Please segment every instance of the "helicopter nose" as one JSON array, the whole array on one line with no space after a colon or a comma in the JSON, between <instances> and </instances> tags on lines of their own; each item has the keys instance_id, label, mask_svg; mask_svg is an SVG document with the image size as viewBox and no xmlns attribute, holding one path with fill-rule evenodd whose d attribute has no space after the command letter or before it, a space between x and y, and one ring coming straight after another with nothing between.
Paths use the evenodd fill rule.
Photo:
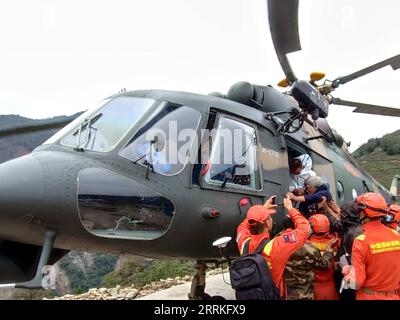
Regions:
<instances>
[{"instance_id":1,"label":"helicopter nose","mask_svg":"<svg viewBox=\"0 0 400 320\"><path fill-rule=\"evenodd\" d=\"M21 230L22 224L24 217L35 217L40 214L40 210L43 202L44 192L44 183L42 167L38 160L33 155L28 155L0 164L0 233L8 233L9 229L15 226Z\"/></svg>"}]
</instances>

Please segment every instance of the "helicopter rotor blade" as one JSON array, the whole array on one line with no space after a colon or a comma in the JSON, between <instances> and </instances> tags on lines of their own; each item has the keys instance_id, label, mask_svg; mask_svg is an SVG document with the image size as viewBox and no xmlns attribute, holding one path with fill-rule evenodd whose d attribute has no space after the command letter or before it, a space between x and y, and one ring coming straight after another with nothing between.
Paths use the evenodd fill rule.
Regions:
<instances>
[{"instance_id":1,"label":"helicopter rotor blade","mask_svg":"<svg viewBox=\"0 0 400 320\"><path fill-rule=\"evenodd\" d=\"M56 120L48 121L40 121L40 123L21 126L10 128L0 129L0 138L2 138L14 135L23 134L40 131L45 130L60 128L64 127L76 118L79 116L75 115L70 117L69 116L66 120L65 118L61 120L55 121Z\"/></svg>"},{"instance_id":2,"label":"helicopter rotor blade","mask_svg":"<svg viewBox=\"0 0 400 320\"><path fill-rule=\"evenodd\" d=\"M297 80L286 55L289 53L301 50L300 37L299 39L298 16L298 10L299 0L268 0L268 11L269 25L272 39L278 59L287 80L291 83Z\"/></svg>"},{"instance_id":3,"label":"helicopter rotor blade","mask_svg":"<svg viewBox=\"0 0 400 320\"><path fill-rule=\"evenodd\" d=\"M337 79L333 81L336 85L341 85L366 75L377 70L390 65L394 71L400 68L400 55L396 55L396 56L390 58L382 61L373 65L367 67L355 72L345 76L337 78Z\"/></svg>"},{"instance_id":4,"label":"helicopter rotor blade","mask_svg":"<svg viewBox=\"0 0 400 320\"><path fill-rule=\"evenodd\" d=\"M394 108L376 105L350 101L339 99L341 98L335 98L332 100L332 104L344 106L355 107L357 108L352 112L359 113L388 116L396 117L400 117L400 108Z\"/></svg>"}]
</instances>

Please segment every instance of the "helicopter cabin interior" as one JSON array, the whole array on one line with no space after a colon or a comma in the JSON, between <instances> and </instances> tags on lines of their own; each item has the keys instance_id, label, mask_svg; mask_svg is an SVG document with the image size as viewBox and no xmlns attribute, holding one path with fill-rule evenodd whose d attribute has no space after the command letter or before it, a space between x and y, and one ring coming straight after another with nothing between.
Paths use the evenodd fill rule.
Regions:
<instances>
[{"instance_id":1,"label":"helicopter cabin interior","mask_svg":"<svg viewBox=\"0 0 400 320\"><path fill-rule=\"evenodd\" d=\"M299 144L296 143L292 140L286 139L287 147L288 163L289 173L292 161L297 158L301 159L303 170L313 171L317 175L321 177L323 181L331 192L336 191L331 187L333 183L334 177L332 167L332 163L328 160L319 155L311 150L307 149Z\"/></svg>"}]
</instances>

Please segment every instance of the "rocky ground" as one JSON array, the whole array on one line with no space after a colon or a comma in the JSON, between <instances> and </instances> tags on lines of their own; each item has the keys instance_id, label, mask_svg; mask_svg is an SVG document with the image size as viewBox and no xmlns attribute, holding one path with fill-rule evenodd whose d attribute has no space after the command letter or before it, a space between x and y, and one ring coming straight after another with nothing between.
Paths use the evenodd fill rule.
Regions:
<instances>
[{"instance_id":1,"label":"rocky ground","mask_svg":"<svg viewBox=\"0 0 400 320\"><path fill-rule=\"evenodd\" d=\"M182 284L189 282L192 280L190 276L186 276L182 277L178 277L174 278L163 279L157 282L153 282L141 288L137 288L133 286L125 287L117 286L113 288L92 288L87 292L82 294L76 295L66 295L50 299L44 298L44 300L131 300L140 298L150 294L176 286ZM207 272L207 276L218 274L222 272L221 268L217 268ZM224 270L225 273L228 270Z\"/></svg>"}]
</instances>

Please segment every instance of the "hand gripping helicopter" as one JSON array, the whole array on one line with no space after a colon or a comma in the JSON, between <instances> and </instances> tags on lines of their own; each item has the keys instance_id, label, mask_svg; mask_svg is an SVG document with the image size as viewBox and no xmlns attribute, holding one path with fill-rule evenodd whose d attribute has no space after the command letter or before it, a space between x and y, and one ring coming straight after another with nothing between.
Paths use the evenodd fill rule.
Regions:
<instances>
[{"instance_id":1,"label":"hand gripping helicopter","mask_svg":"<svg viewBox=\"0 0 400 320\"><path fill-rule=\"evenodd\" d=\"M289 160L305 153L312 158L314 171L324 178L339 206L366 191L380 192L391 203L396 195L392 194L363 170L351 156L342 137L330 127L327 121L330 106L335 104L356 107L355 112L400 117L400 109L379 106L334 98L331 94L336 88L369 73L389 65L395 70L400 67L400 55L391 58L345 76L318 84L325 75L313 72L309 81L297 79L288 61L287 54L301 49L298 28L298 0L270 0L267 4L271 36L285 79L278 84L289 89L283 93L268 85L257 85L246 82L235 83L225 95L217 92L208 95L160 90L122 91L104 100L97 108L87 111L71 122L43 122L36 126L25 126L0 130L0 138L50 128L65 127L30 154L0 165L0 279L1 287L26 288L39 288L43 286L44 266L53 264L70 250L91 251L138 255L161 258L184 258L197 260L197 273L193 280L190 298L201 299L204 295L206 263L220 260L220 254L210 243L226 235L235 236L236 227L244 219L247 209L252 205L264 203L271 195L278 195L278 204L289 187ZM285 213L281 204L274 220L275 230L279 230ZM237 255L237 248L230 242L230 252ZM398 177L393 180L393 190L397 190ZM209 154L202 162L203 154Z\"/></svg>"}]
</instances>

